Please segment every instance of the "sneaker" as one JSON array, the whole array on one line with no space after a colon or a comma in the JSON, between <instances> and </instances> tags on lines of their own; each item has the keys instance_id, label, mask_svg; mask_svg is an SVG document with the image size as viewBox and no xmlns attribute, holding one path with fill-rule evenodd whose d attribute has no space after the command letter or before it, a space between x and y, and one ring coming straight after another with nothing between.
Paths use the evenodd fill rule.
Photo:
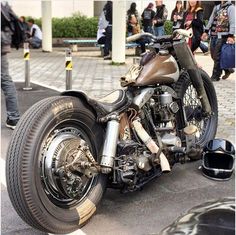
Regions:
<instances>
[{"instance_id":1,"label":"sneaker","mask_svg":"<svg viewBox=\"0 0 236 235\"><path fill-rule=\"evenodd\" d=\"M222 76L223 81L224 80L226 79L231 75L229 74L234 73L234 70L233 69L231 70L232 69L228 70L224 73L226 74Z\"/></svg>"},{"instance_id":2,"label":"sneaker","mask_svg":"<svg viewBox=\"0 0 236 235\"><path fill-rule=\"evenodd\" d=\"M7 117L6 126L7 127L14 130L19 120L11 120L8 118Z\"/></svg>"},{"instance_id":3,"label":"sneaker","mask_svg":"<svg viewBox=\"0 0 236 235\"><path fill-rule=\"evenodd\" d=\"M109 55L105 56L104 55L104 60L111 60L111 56Z\"/></svg>"}]
</instances>

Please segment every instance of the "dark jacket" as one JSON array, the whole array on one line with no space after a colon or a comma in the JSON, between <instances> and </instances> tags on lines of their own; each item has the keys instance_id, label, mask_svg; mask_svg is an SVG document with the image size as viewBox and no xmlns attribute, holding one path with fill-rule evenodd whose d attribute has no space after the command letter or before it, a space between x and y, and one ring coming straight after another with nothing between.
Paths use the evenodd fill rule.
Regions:
<instances>
[{"instance_id":1,"label":"dark jacket","mask_svg":"<svg viewBox=\"0 0 236 235\"><path fill-rule=\"evenodd\" d=\"M156 9L156 13L154 19L158 21L157 22L154 26L156 27L163 26L167 18L168 12L164 4L160 6L157 6Z\"/></svg>"},{"instance_id":2,"label":"dark jacket","mask_svg":"<svg viewBox=\"0 0 236 235\"><path fill-rule=\"evenodd\" d=\"M4 5L1 2L1 54L5 54L10 52L11 51L12 33L13 35L12 29L13 31L12 26L10 23L11 19L10 12L13 12L8 4Z\"/></svg>"},{"instance_id":3,"label":"dark jacket","mask_svg":"<svg viewBox=\"0 0 236 235\"><path fill-rule=\"evenodd\" d=\"M171 20L173 23L173 28L180 28L183 20L184 11L183 10L179 12L177 10L173 10L171 16ZM174 21L174 15L177 15L181 17L181 19L176 21Z\"/></svg>"},{"instance_id":4,"label":"dark jacket","mask_svg":"<svg viewBox=\"0 0 236 235\"><path fill-rule=\"evenodd\" d=\"M142 18L142 23L144 27L152 26L152 22L154 18L155 14L155 13L152 9L148 8L146 8L143 12L141 16Z\"/></svg>"},{"instance_id":5,"label":"dark jacket","mask_svg":"<svg viewBox=\"0 0 236 235\"><path fill-rule=\"evenodd\" d=\"M191 28L192 26L193 34L194 36L200 38L203 32L204 19L203 18L203 10L202 8L198 8L197 10L196 8L195 16L193 20L192 21ZM186 11L183 16L183 20L181 26L181 28L185 28L184 24L187 16L188 15L188 11Z\"/></svg>"},{"instance_id":6,"label":"dark jacket","mask_svg":"<svg viewBox=\"0 0 236 235\"><path fill-rule=\"evenodd\" d=\"M103 11L104 10L105 17L107 21L108 21L111 26L112 24L112 1L108 1L104 7Z\"/></svg>"}]
</instances>

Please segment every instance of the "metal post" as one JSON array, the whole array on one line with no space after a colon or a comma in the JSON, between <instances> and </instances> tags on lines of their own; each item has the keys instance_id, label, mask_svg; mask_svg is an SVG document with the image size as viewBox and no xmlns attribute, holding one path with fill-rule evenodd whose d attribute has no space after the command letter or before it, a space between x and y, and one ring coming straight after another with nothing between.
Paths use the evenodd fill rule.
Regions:
<instances>
[{"instance_id":1,"label":"metal post","mask_svg":"<svg viewBox=\"0 0 236 235\"><path fill-rule=\"evenodd\" d=\"M65 61L66 75L66 90L71 90L72 88L72 54L71 49L66 49Z\"/></svg>"},{"instance_id":2,"label":"metal post","mask_svg":"<svg viewBox=\"0 0 236 235\"><path fill-rule=\"evenodd\" d=\"M30 85L30 63L29 61L30 57L29 44L30 43L26 42L24 44L24 53L25 69L25 88L24 86L23 90L30 90L33 88Z\"/></svg>"}]
</instances>

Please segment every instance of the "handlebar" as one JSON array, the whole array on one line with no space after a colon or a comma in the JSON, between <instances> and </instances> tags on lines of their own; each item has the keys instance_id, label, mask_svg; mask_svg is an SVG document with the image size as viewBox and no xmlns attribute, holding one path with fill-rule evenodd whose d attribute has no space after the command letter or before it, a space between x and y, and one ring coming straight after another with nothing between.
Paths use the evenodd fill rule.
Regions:
<instances>
[{"instance_id":1,"label":"handlebar","mask_svg":"<svg viewBox=\"0 0 236 235\"><path fill-rule=\"evenodd\" d=\"M186 30L182 29L178 29L174 31L172 35L168 35L160 36L156 37L156 36L150 33L143 32L143 33L136 34L126 38L126 42L130 42L138 40L144 37L148 37L154 41L155 43L172 42L176 37L176 39L185 38L191 38L193 36L192 33Z\"/></svg>"}]
</instances>

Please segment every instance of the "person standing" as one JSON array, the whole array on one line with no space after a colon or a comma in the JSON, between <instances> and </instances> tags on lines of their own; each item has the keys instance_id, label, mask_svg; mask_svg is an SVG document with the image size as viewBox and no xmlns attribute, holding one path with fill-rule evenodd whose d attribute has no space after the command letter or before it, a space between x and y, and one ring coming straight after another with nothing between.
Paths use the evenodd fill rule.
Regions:
<instances>
[{"instance_id":1,"label":"person standing","mask_svg":"<svg viewBox=\"0 0 236 235\"><path fill-rule=\"evenodd\" d=\"M35 24L34 19L32 19L32 18L28 20L28 24L30 28L29 41L29 42L32 46L33 48L37 48L36 49L41 47L42 41L42 32L38 25Z\"/></svg>"},{"instance_id":2,"label":"person standing","mask_svg":"<svg viewBox=\"0 0 236 235\"><path fill-rule=\"evenodd\" d=\"M8 62L7 55L11 50L12 36L14 30L15 30L12 26L12 22L11 17L13 16L16 18L15 14L7 3L5 2L6 3L1 3L1 89L2 89L5 96L5 101L6 105L7 115L6 125L8 128L15 129L16 125L19 120L20 116L18 105L16 89L11 77L9 74L9 66Z\"/></svg>"},{"instance_id":3,"label":"person standing","mask_svg":"<svg viewBox=\"0 0 236 235\"><path fill-rule=\"evenodd\" d=\"M182 1L176 1L176 5L174 10L172 12L171 16L171 20L173 23L173 28L172 26L173 31L180 28L183 20L184 10L183 8Z\"/></svg>"},{"instance_id":4,"label":"person standing","mask_svg":"<svg viewBox=\"0 0 236 235\"><path fill-rule=\"evenodd\" d=\"M127 26L128 36L131 36L140 33L140 20L138 12L136 8L136 3L134 2L132 3L131 4L129 10L127 12ZM146 49L145 46L146 40L142 38L141 39L134 41L138 44L139 44L141 49L141 53L145 53Z\"/></svg>"},{"instance_id":5,"label":"person standing","mask_svg":"<svg viewBox=\"0 0 236 235\"><path fill-rule=\"evenodd\" d=\"M153 23L154 23L154 32L155 36L161 36L165 34L164 25L168 15L168 12L164 4L163 5L163 1L156 1L156 12Z\"/></svg>"},{"instance_id":6,"label":"person standing","mask_svg":"<svg viewBox=\"0 0 236 235\"><path fill-rule=\"evenodd\" d=\"M141 16L142 18L142 23L144 32L153 33L153 28L152 30L153 24L153 20L155 15L155 11L153 9L154 5L153 3L149 3L147 7L148 8L145 8Z\"/></svg>"},{"instance_id":7,"label":"person standing","mask_svg":"<svg viewBox=\"0 0 236 235\"><path fill-rule=\"evenodd\" d=\"M104 12L105 18L108 23L108 24L105 30L106 40L105 38L104 53L104 60L108 60L111 59L110 52L112 49L112 1L107 1L106 5L105 5L103 10Z\"/></svg>"},{"instance_id":8,"label":"person standing","mask_svg":"<svg viewBox=\"0 0 236 235\"><path fill-rule=\"evenodd\" d=\"M127 26L128 36L130 36L134 34L136 34L140 32L140 25L139 21L140 21L138 12L136 8L136 3L134 2L132 3L131 3L130 7L127 12Z\"/></svg>"},{"instance_id":9,"label":"person standing","mask_svg":"<svg viewBox=\"0 0 236 235\"><path fill-rule=\"evenodd\" d=\"M182 23L181 28L188 30L191 30L193 34L193 37L189 39L188 43L192 52L193 52L200 46L201 38L203 31L203 10L201 7L200 1L196 1L190 0L192 1L188 1L188 8L186 12L184 14Z\"/></svg>"},{"instance_id":10,"label":"person standing","mask_svg":"<svg viewBox=\"0 0 236 235\"><path fill-rule=\"evenodd\" d=\"M205 33L201 36L205 37L209 35L207 35L209 29L213 27L215 27L215 31L217 34L215 45L214 49L212 49L214 64L212 75L211 77L212 81L219 81L222 73L222 70L220 66L220 59L222 46L226 43L233 44L235 43L235 6L230 2L232 1L221 1L221 4L216 6L213 10L214 11L213 15L214 16L210 18ZM223 79L227 79L234 70L232 69L225 69L225 75L221 78Z\"/></svg>"}]
</instances>

